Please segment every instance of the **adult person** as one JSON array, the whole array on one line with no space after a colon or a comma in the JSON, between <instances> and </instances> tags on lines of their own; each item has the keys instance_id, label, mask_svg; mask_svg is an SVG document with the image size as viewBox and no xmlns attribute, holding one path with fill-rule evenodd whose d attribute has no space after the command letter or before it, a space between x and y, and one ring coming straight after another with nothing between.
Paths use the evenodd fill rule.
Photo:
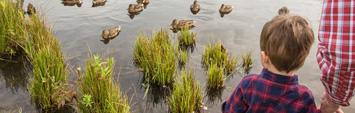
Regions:
<instances>
[{"instance_id":1,"label":"adult person","mask_svg":"<svg viewBox=\"0 0 355 113\"><path fill-rule=\"evenodd\" d=\"M320 108L323 113L343 112L340 110L340 106L349 106L351 98L354 96L355 82L355 16L355 0L324 0L322 11L321 18L318 35L318 38L320 42L318 46L317 56L317 60L321 71L321 81L325 88L325 92L323 95Z\"/></svg>"}]
</instances>

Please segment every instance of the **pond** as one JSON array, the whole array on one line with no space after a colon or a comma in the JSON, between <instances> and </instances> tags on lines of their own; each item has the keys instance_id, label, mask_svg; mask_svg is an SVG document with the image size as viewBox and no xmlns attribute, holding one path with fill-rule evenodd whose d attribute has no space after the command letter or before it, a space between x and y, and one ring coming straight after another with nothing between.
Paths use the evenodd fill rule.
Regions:
<instances>
[{"instance_id":1,"label":"pond","mask_svg":"<svg viewBox=\"0 0 355 113\"><path fill-rule=\"evenodd\" d=\"M137 67L133 63L133 47L138 35L141 30L149 34L153 31L157 31L162 28L169 28L173 19L190 19L196 21L195 27L191 30L197 34L196 43L196 47L190 57L189 67L194 68L197 80L201 81L202 84L206 84L206 72L201 63L201 56L204 47L212 40L220 40L227 50L235 56L240 55L244 52L253 51L254 66L249 73L260 73L262 68L260 61L259 39L262 27L269 20L276 16L279 8L285 6L290 9L292 14L297 14L307 19L310 23L317 38L320 15L323 0L199 0L202 9L195 15L190 10L190 6L194 0L150 0L150 3L137 15L130 15L127 11L129 4L136 4L136 0L109 0L102 6L92 7L92 0L83 0L83 3L79 5L63 5L60 0L25 0L24 5L26 6L30 2L37 7L42 7L50 24L55 26L53 28L56 36L63 48L63 52L71 70L75 70L77 67L86 65L84 61L89 52L103 54L108 53L112 54L116 62L115 71L115 79L119 78L119 83L122 91L126 93L129 98L132 98L130 111L134 113L164 113L168 112L166 96L166 91L158 88L154 88L148 93L146 98L143 98L145 94L145 87L142 86L142 72L137 71ZM0 62L0 110L11 111L19 111L19 108L26 112L37 112L35 107L30 102L30 96L27 90L26 91L29 77L24 72L23 63L19 62L15 63L10 63ZM304 65L296 74L299 74L299 83L305 85L312 91L318 106L320 102L324 89L322 84L319 79L320 74L315 55L316 53L318 40L316 40ZM209 97L207 95L204 100L205 105L208 109L203 112L213 113L220 112L220 106L223 101L227 100L239 82L246 74L242 72L230 76L225 82L226 88L222 91ZM121 26L121 31L117 38L107 41L105 41L100 37L103 30L117 26ZM222 4L233 5L234 8L232 12L222 17L218 11ZM343 108L344 112L350 112L355 110L355 98L351 102L352 106ZM68 79L71 84L76 80L76 75L72 71ZM171 32L172 35L178 35Z\"/></svg>"}]
</instances>

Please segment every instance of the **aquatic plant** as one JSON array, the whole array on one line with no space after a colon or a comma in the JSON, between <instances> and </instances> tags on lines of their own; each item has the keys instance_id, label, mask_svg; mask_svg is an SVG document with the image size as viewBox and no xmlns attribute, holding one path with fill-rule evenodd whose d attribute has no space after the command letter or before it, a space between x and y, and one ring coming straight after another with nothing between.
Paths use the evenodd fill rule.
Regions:
<instances>
[{"instance_id":1,"label":"aquatic plant","mask_svg":"<svg viewBox=\"0 0 355 113\"><path fill-rule=\"evenodd\" d=\"M243 66L245 70L249 70L252 66L253 65L253 61L252 57L253 51L249 51L249 52L243 54L242 57L243 61L242 66Z\"/></svg>"},{"instance_id":2,"label":"aquatic plant","mask_svg":"<svg viewBox=\"0 0 355 113\"><path fill-rule=\"evenodd\" d=\"M115 64L113 57L103 58L99 55L88 55L88 59L86 60L85 73L81 73L81 68L78 68L79 80L77 81L80 91L77 96L77 104L80 110L85 113L89 112L112 113L129 113L129 107L126 95L122 94L120 90L119 84L112 82L112 78L114 73L113 69ZM87 95L93 96L90 99Z\"/></svg>"},{"instance_id":3,"label":"aquatic plant","mask_svg":"<svg viewBox=\"0 0 355 113\"><path fill-rule=\"evenodd\" d=\"M207 72L207 89L210 90L219 89L224 87L224 82L225 78L224 73L224 69L219 67L217 64L211 64L211 66Z\"/></svg>"},{"instance_id":4,"label":"aquatic plant","mask_svg":"<svg viewBox=\"0 0 355 113\"><path fill-rule=\"evenodd\" d=\"M1 17L0 22L0 58L10 58L15 55L23 49L19 46L23 46L25 43L25 37L27 36L25 31L26 27L26 22L24 18L21 6L19 3L16 3L11 0L1 0L0 3L0 9L1 9L0 13Z\"/></svg>"},{"instance_id":5,"label":"aquatic plant","mask_svg":"<svg viewBox=\"0 0 355 113\"><path fill-rule=\"evenodd\" d=\"M192 69L189 71L185 68L181 73L181 78L177 80L173 87L173 91L171 95L168 99L169 103L169 110L173 113L191 113L195 111L199 111L199 109L202 104L202 93L200 87L200 83L199 81L195 82L194 73Z\"/></svg>"},{"instance_id":6,"label":"aquatic plant","mask_svg":"<svg viewBox=\"0 0 355 113\"><path fill-rule=\"evenodd\" d=\"M59 53L52 51L49 46L43 46L42 49L37 50L35 53L29 55L30 62L32 66L33 72L33 78L30 79L30 84L28 88L31 96L35 103L43 108L43 109L48 110L52 109L52 107L58 107L59 108L63 106L68 102L69 102L72 95L68 92L67 85L67 81L68 73L66 69L65 60L63 56Z\"/></svg>"},{"instance_id":7,"label":"aquatic plant","mask_svg":"<svg viewBox=\"0 0 355 113\"><path fill-rule=\"evenodd\" d=\"M177 54L176 56L177 47L170 41L170 37L169 34L166 29L162 29L156 33L154 33L150 39L147 36L143 35L138 36L135 44L133 53L135 62L139 65L140 69L144 71L145 73L145 81L149 83L156 83L162 85L170 84L173 80L174 78L175 72L177 69Z\"/></svg>"},{"instance_id":8,"label":"aquatic plant","mask_svg":"<svg viewBox=\"0 0 355 113\"><path fill-rule=\"evenodd\" d=\"M189 28L186 28L182 29L178 35L178 39L177 37L179 43L179 47L185 49L189 47L193 48L195 45L196 38L196 34L195 34L188 29Z\"/></svg>"},{"instance_id":9,"label":"aquatic plant","mask_svg":"<svg viewBox=\"0 0 355 113\"><path fill-rule=\"evenodd\" d=\"M187 60L189 55L188 54L185 50L183 50L179 49L178 55L178 59L180 64L183 65L185 64Z\"/></svg>"},{"instance_id":10,"label":"aquatic plant","mask_svg":"<svg viewBox=\"0 0 355 113\"><path fill-rule=\"evenodd\" d=\"M210 42L207 46L204 47L204 52L202 56L202 64L207 68L211 67L210 66L210 64L216 64L217 66L222 68L227 73L232 73L236 69L237 61L238 61L240 57L233 57L231 53L229 51L227 54L227 51L220 41L216 42L218 43L214 43Z\"/></svg>"}]
</instances>

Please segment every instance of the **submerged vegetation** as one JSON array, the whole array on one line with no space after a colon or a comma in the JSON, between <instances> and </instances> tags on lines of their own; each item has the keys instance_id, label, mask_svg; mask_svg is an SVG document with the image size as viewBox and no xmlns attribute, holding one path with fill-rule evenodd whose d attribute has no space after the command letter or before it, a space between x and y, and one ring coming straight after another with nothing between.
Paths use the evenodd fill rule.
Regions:
<instances>
[{"instance_id":1,"label":"submerged vegetation","mask_svg":"<svg viewBox=\"0 0 355 113\"><path fill-rule=\"evenodd\" d=\"M195 111L199 111L200 106L202 106L202 92L200 88L200 83L199 81L195 82L195 77L193 70L189 71L186 69L184 69L181 73L181 78L177 80L173 87L173 91L169 99L168 98L169 104L169 110L173 113L191 113Z\"/></svg>"},{"instance_id":2,"label":"submerged vegetation","mask_svg":"<svg viewBox=\"0 0 355 113\"><path fill-rule=\"evenodd\" d=\"M172 83L174 78L175 72L177 69L177 57L176 53L177 49L175 45L171 42L169 34L167 30L163 29L162 29L156 33L153 34L152 37L148 38L148 37L144 35L138 36L138 38L134 46L134 53L133 51L135 61L145 73L145 78L146 82L151 83L155 83L159 84L164 85Z\"/></svg>"},{"instance_id":3,"label":"submerged vegetation","mask_svg":"<svg viewBox=\"0 0 355 113\"><path fill-rule=\"evenodd\" d=\"M85 73L82 73L80 68L78 69L79 77L78 85L80 89L80 94L79 92L76 99L80 110L85 113L87 112L118 113L129 113L129 107L126 95L122 94L120 90L119 84L112 82L112 78L114 74L113 69L115 63L112 57L104 59L99 55L89 55L86 61Z\"/></svg>"}]
</instances>

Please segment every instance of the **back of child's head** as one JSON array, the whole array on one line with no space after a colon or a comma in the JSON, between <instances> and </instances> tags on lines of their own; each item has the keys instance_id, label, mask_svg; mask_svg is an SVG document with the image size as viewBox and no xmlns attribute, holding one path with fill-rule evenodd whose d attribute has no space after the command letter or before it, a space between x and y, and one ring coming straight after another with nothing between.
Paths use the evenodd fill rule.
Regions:
<instances>
[{"instance_id":1,"label":"back of child's head","mask_svg":"<svg viewBox=\"0 0 355 113\"><path fill-rule=\"evenodd\" d=\"M271 20L266 23L263 28L260 39L260 47L262 52L263 50L269 58L271 62L275 67L279 71L284 71L288 73L293 70L297 70L303 66L305 60L309 53L311 46L314 41L314 35L313 31L306 20L300 16L294 15L280 15L275 17Z\"/></svg>"}]
</instances>

